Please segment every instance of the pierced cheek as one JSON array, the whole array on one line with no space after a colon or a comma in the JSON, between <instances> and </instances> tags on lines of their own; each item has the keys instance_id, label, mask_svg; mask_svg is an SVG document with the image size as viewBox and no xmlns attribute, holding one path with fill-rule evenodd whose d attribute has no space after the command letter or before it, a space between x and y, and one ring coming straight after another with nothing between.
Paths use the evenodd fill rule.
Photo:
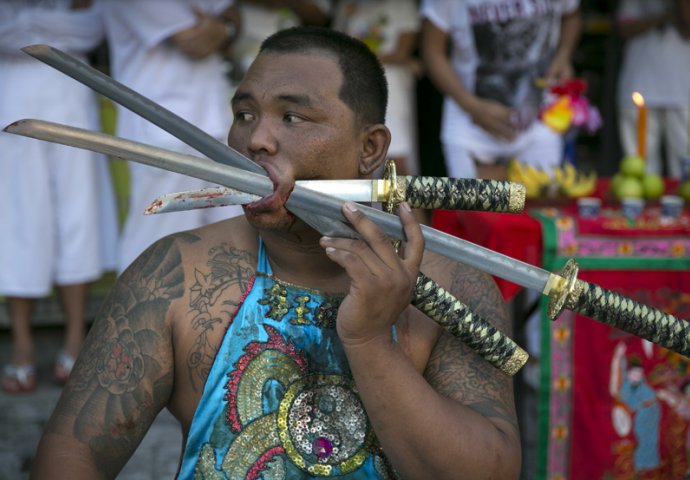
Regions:
<instances>
[{"instance_id":1,"label":"pierced cheek","mask_svg":"<svg viewBox=\"0 0 690 480\"><path fill-rule=\"evenodd\" d=\"M291 179L280 183L274 183L274 189L273 193L247 205L248 210L253 213L258 213L276 210L284 206L287 202L295 184L294 180Z\"/></svg>"}]
</instances>

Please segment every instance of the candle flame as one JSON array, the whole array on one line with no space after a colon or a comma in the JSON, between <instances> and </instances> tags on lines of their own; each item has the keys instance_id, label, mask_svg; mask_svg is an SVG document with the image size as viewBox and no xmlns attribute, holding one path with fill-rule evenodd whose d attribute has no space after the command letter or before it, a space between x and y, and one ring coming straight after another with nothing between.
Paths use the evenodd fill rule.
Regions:
<instances>
[{"instance_id":1,"label":"candle flame","mask_svg":"<svg viewBox=\"0 0 690 480\"><path fill-rule=\"evenodd\" d=\"M635 105L639 107L643 107L645 103L644 101L644 97L637 91L632 93L632 100L635 104Z\"/></svg>"}]
</instances>

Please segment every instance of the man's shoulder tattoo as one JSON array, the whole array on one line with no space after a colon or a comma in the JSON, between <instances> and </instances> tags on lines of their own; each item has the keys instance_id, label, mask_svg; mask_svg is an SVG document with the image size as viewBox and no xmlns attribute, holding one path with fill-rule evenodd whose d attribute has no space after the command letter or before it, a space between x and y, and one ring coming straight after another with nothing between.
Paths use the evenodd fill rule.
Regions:
<instances>
[{"instance_id":1,"label":"man's shoulder tattoo","mask_svg":"<svg viewBox=\"0 0 690 480\"><path fill-rule=\"evenodd\" d=\"M237 311L241 299L246 291L255 272L256 256L247 251L238 249L225 243L209 249L207 264L194 269L194 279L189 290L189 305L190 309L188 314L195 337L194 344L187 356L187 366L192 387L196 390L205 383L219 346L210 342L212 331L217 328L226 329Z\"/></svg>"}]
</instances>

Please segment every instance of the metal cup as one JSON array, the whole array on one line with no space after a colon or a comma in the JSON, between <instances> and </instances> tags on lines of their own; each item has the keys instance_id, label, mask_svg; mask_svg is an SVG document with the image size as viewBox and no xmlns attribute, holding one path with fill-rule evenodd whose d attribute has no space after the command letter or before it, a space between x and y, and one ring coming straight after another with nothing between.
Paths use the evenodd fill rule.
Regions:
<instances>
[{"instance_id":1,"label":"metal cup","mask_svg":"<svg viewBox=\"0 0 690 480\"><path fill-rule=\"evenodd\" d=\"M660 202L661 210L662 217L671 218L677 218L680 214L682 210L684 201L682 197L675 195L665 195L660 198Z\"/></svg>"},{"instance_id":2,"label":"metal cup","mask_svg":"<svg viewBox=\"0 0 690 480\"><path fill-rule=\"evenodd\" d=\"M602 200L600 198L594 197L581 197L577 199L578 212L580 217L591 218L598 217L600 213Z\"/></svg>"}]
</instances>

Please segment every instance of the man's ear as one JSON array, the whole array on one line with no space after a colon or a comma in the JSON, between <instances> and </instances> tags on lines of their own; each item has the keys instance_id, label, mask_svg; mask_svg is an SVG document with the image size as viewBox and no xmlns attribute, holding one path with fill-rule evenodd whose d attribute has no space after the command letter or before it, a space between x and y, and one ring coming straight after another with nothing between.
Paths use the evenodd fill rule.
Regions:
<instances>
[{"instance_id":1,"label":"man's ear","mask_svg":"<svg viewBox=\"0 0 690 480\"><path fill-rule=\"evenodd\" d=\"M367 126L363 129L362 142L362 149L359 161L359 173L366 176L372 174L386 160L391 138L390 132L386 126L380 123Z\"/></svg>"}]
</instances>

